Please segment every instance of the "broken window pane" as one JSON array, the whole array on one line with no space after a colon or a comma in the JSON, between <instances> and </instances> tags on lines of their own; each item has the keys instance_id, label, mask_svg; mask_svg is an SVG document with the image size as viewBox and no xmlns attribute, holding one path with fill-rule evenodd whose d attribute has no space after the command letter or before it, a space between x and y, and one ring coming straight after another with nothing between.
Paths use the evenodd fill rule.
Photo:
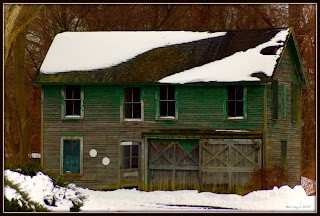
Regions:
<instances>
[{"instance_id":1,"label":"broken window pane","mask_svg":"<svg viewBox=\"0 0 320 216\"><path fill-rule=\"evenodd\" d=\"M66 86L65 91L65 114L66 116L71 115L75 115L80 116L81 114L81 90L80 86Z\"/></svg>"}]
</instances>

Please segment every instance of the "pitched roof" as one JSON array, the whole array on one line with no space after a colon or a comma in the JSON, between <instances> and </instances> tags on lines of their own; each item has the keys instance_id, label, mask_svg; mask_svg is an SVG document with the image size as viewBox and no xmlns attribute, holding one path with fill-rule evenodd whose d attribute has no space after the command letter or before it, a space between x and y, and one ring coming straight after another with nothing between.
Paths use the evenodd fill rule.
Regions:
<instances>
[{"instance_id":1,"label":"pitched roof","mask_svg":"<svg viewBox=\"0 0 320 216\"><path fill-rule=\"evenodd\" d=\"M93 45L84 47L94 53L96 49L102 61L109 62L100 66L94 66L89 62L87 66L74 67L66 66L60 68L55 66L62 64L53 58L60 55L73 48L73 52L68 53L73 60L68 61L68 56L64 56L66 65L70 64L79 65L86 60L82 57L84 50L80 52L70 41L74 40L81 35L85 36L86 32L71 32L59 34L53 42L44 61L36 80L37 83L66 83L70 82L91 83L129 83L133 82L142 83L154 83L158 82L171 83L224 81L259 81L260 79L251 75L261 73L267 76L271 76L281 53L288 39L289 29L285 28L275 29L241 30L214 33L202 32L183 32L179 31L173 32L96 32L96 40ZM97 49L107 38L112 46L107 51ZM56 39L68 38L70 44L64 43L63 49L56 48L62 45ZM141 48L148 35L154 37L148 41L148 45ZM89 38L81 37L80 44L88 43ZM253 59L254 55L259 58L260 64ZM166 39L159 40L159 35L165 35ZM125 43L120 44L129 37L134 37ZM117 50L122 54L115 58ZM230 66L237 67L231 71ZM130 45L135 42L136 46Z\"/></svg>"}]
</instances>

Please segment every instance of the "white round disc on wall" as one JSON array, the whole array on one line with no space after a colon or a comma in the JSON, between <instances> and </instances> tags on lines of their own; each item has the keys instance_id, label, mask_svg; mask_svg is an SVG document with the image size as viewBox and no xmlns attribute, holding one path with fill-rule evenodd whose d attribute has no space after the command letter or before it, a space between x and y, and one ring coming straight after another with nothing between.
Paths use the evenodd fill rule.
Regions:
<instances>
[{"instance_id":1,"label":"white round disc on wall","mask_svg":"<svg viewBox=\"0 0 320 216\"><path fill-rule=\"evenodd\" d=\"M110 159L108 157L104 157L102 160L103 165L108 165L110 163Z\"/></svg>"},{"instance_id":2,"label":"white round disc on wall","mask_svg":"<svg viewBox=\"0 0 320 216\"><path fill-rule=\"evenodd\" d=\"M93 149L91 149L89 153L91 157L96 157L97 155L97 150Z\"/></svg>"}]
</instances>

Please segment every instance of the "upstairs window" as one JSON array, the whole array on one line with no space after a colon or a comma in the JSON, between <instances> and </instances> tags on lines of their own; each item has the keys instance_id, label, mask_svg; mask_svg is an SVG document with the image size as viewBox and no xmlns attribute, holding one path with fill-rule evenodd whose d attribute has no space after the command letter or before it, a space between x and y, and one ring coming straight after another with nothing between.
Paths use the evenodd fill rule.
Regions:
<instances>
[{"instance_id":1,"label":"upstairs window","mask_svg":"<svg viewBox=\"0 0 320 216\"><path fill-rule=\"evenodd\" d=\"M141 103L140 88L138 87L126 87L124 91L124 118L127 119L141 119Z\"/></svg>"},{"instance_id":2,"label":"upstairs window","mask_svg":"<svg viewBox=\"0 0 320 216\"><path fill-rule=\"evenodd\" d=\"M160 108L160 118L163 117L168 117L175 118L176 114L175 104L176 106L175 97L175 87L173 86L160 86L160 104L159 102Z\"/></svg>"},{"instance_id":3,"label":"upstairs window","mask_svg":"<svg viewBox=\"0 0 320 216\"><path fill-rule=\"evenodd\" d=\"M229 119L236 118L234 119L238 118L242 119L244 116L244 87L242 86L229 86L227 90L227 116Z\"/></svg>"},{"instance_id":4,"label":"upstairs window","mask_svg":"<svg viewBox=\"0 0 320 216\"><path fill-rule=\"evenodd\" d=\"M82 96L81 87L79 86L67 86L66 88L65 86L64 99L64 116L67 117L81 117L82 115Z\"/></svg>"}]
</instances>

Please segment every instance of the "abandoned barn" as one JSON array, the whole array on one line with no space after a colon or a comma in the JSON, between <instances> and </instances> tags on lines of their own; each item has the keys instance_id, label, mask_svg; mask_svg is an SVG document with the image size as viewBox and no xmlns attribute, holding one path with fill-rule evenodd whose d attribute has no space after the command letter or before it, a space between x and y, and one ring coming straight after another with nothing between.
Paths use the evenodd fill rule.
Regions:
<instances>
[{"instance_id":1,"label":"abandoned barn","mask_svg":"<svg viewBox=\"0 0 320 216\"><path fill-rule=\"evenodd\" d=\"M197 189L201 191L224 192L233 193L248 185L252 184L251 177L256 170L277 166L284 168L289 176L287 184L291 186L300 184L301 164L301 89L308 87L292 27L273 29L242 30L219 32L150 31L90 32L64 32L56 36L46 56L35 82L42 87L42 137L41 158L43 167L53 171L60 175L70 177L77 185L93 189L113 189L127 187L137 187L142 190L166 190Z\"/></svg>"}]
</instances>

